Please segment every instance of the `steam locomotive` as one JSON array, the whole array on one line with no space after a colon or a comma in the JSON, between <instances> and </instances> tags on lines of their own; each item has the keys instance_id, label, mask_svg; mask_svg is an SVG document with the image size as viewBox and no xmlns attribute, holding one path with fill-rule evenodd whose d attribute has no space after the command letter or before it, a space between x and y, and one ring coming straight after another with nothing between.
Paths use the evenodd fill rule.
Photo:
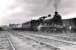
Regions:
<instances>
[{"instance_id":1,"label":"steam locomotive","mask_svg":"<svg viewBox=\"0 0 76 50\"><path fill-rule=\"evenodd\" d=\"M65 26L62 21L61 17L58 13L57 15L58 12L55 12L55 14L53 18L51 19L46 20L46 18L44 19L41 18L37 20L32 20L31 23L31 28L34 30L32 31L36 31L49 32L66 32L66 30Z\"/></svg>"}]
</instances>

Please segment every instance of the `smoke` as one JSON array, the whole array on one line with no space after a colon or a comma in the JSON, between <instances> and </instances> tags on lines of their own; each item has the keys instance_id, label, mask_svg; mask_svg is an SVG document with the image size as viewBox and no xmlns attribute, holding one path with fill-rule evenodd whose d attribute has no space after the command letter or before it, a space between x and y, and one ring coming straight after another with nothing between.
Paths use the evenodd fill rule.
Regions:
<instances>
[{"instance_id":1,"label":"smoke","mask_svg":"<svg viewBox=\"0 0 76 50\"><path fill-rule=\"evenodd\" d=\"M51 4L53 0L47 0L47 7L51 5L49 4Z\"/></svg>"},{"instance_id":2,"label":"smoke","mask_svg":"<svg viewBox=\"0 0 76 50\"><path fill-rule=\"evenodd\" d=\"M59 11L59 6L61 6L60 3L61 5L61 0L47 0L46 3L47 1L47 5L45 6L49 7L49 5L51 9L56 10L54 11ZM53 7L54 8L52 8L52 7Z\"/></svg>"},{"instance_id":3,"label":"smoke","mask_svg":"<svg viewBox=\"0 0 76 50\"><path fill-rule=\"evenodd\" d=\"M54 7L55 11L58 11L59 5L61 1L62 0L54 0Z\"/></svg>"}]
</instances>

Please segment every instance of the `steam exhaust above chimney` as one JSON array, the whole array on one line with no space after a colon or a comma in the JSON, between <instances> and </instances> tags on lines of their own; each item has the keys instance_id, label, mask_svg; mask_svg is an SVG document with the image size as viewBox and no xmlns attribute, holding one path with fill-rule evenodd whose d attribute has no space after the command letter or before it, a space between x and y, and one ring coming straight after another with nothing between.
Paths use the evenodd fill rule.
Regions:
<instances>
[{"instance_id":1,"label":"steam exhaust above chimney","mask_svg":"<svg viewBox=\"0 0 76 50\"><path fill-rule=\"evenodd\" d=\"M60 2L62 1L60 0L54 0L54 6L55 12L58 12Z\"/></svg>"}]
</instances>

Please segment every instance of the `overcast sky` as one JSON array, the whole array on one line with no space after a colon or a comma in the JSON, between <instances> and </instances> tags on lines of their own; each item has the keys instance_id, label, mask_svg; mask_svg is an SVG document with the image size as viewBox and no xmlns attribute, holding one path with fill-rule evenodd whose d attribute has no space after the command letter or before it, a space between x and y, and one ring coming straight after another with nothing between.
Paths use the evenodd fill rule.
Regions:
<instances>
[{"instance_id":1,"label":"overcast sky","mask_svg":"<svg viewBox=\"0 0 76 50\"><path fill-rule=\"evenodd\" d=\"M0 0L0 25L4 24L13 23L20 23L31 20L33 18L38 18L38 16L42 16L47 15L51 13L52 15L54 12L54 8L55 10L54 5L54 0ZM62 0L57 2L59 2L58 6L59 4L58 10L60 14L61 14L63 19L76 17L76 13L75 15L76 11L76 0Z\"/></svg>"}]
</instances>

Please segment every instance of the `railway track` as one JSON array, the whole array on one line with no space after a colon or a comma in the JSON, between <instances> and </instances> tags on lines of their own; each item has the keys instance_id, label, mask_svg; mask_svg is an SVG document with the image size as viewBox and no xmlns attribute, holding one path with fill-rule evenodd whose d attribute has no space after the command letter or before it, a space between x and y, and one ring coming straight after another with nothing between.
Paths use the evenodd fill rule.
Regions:
<instances>
[{"instance_id":1,"label":"railway track","mask_svg":"<svg viewBox=\"0 0 76 50\"><path fill-rule=\"evenodd\" d=\"M7 35L4 33L4 32L0 34L0 50L16 50L12 42Z\"/></svg>"},{"instance_id":2,"label":"railway track","mask_svg":"<svg viewBox=\"0 0 76 50\"><path fill-rule=\"evenodd\" d=\"M11 40L9 36L10 35L7 35L7 39L10 45L10 49L8 50L16 50L15 46Z\"/></svg>"},{"instance_id":3,"label":"railway track","mask_svg":"<svg viewBox=\"0 0 76 50\"><path fill-rule=\"evenodd\" d=\"M41 42L47 44L51 46L53 46L57 48L59 48L63 50L75 50L76 48L76 44L66 41L54 39L50 38L52 39L48 38L39 36L28 34L24 33L26 34L22 34L18 33L18 35L21 35L25 37L25 35L26 35L31 38Z\"/></svg>"},{"instance_id":4,"label":"railway track","mask_svg":"<svg viewBox=\"0 0 76 50\"><path fill-rule=\"evenodd\" d=\"M41 41L35 37L34 37L27 35L26 36L22 34L17 34L19 33L12 32L13 35L21 39L27 38L36 42L37 43L41 43L39 44L47 46L51 48L53 49L51 50L62 50L60 48L53 46L48 43Z\"/></svg>"},{"instance_id":5,"label":"railway track","mask_svg":"<svg viewBox=\"0 0 76 50\"><path fill-rule=\"evenodd\" d=\"M59 40L60 38L60 41L64 41L69 43L76 44L76 35L74 34L75 35L71 34L55 34L57 35L53 34L46 34L46 36L44 32L44 34L39 34L41 35L37 34L33 33L35 34L28 34L30 35L38 37L48 38L49 39L53 38ZM21 34L25 34L23 33L21 32ZM26 32L26 34L27 34L27 33Z\"/></svg>"},{"instance_id":6,"label":"railway track","mask_svg":"<svg viewBox=\"0 0 76 50\"><path fill-rule=\"evenodd\" d=\"M41 36L40 36L32 34L25 33L24 35L24 33L20 33L16 32L17 33L13 32L11 33L20 37L19 38L21 37L26 38L30 38L30 39L40 43L43 44L50 46L52 46L57 49L60 50L75 50L76 48L76 44L68 42L68 41L59 40L54 38L48 38L44 36L45 37Z\"/></svg>"},{"instance_id":7,"label":"railway track","mask_svg":"<svg viewBox=\"0 0 76 50\"><path fill-rule=\"evenodd\" d=\"M67 42L65 41L60 40L52 38L53 37L49 38L44 36L40 36L38 35L25 33L24 35L24 33L14 32L8 32L14 35L15 36L16 36L21 39L26 38L28 38L34 41L43 45L45 45L51 47L55 50L75 50L76 48L76 44ZM11 39L9 34L5 35L6 36L2 38L8 39L7 40L9 45L9 50L17 50L14 44Z\"/></svg>"},{"instance_id":8,"label":"railway track","mask_svg":"<svg viewBox=\"0 0 76 50\"><path fill-rule=\"evenodd\" d=\"M51 39L60 41L64 42L68 42L67 43L72 45L76 45L76 37L63 36L57 35L43 35L35 34L23 33L19 33L21 34L25 34L29 35L33 37L39 37L47 39Z\"/></svg>"}]
</instances>

